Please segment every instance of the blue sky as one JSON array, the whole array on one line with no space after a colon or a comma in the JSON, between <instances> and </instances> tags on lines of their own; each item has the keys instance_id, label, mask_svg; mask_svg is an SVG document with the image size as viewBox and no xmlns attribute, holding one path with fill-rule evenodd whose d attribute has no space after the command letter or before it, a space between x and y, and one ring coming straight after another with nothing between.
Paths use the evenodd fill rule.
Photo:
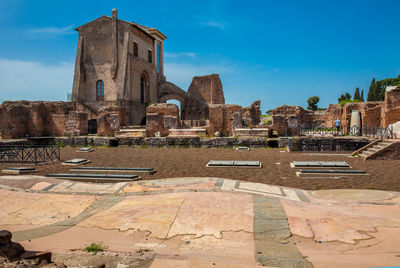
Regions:
<instances>
[{"instance_id":1,"label":"blue sky","mask_svg":"<svg viewBox=\"0 0 400 268\"><path fill-rule=\"evenodd\" d=\"M399 1L380 0L372 1L365 0L273 1L230 1L226 0L184 1L88 1L0 0L0 101L24 99L33 100L66 100L67 93L71 91L78 34L73 29L104 14L111 15L112 8L118 8L119 18L159 29L169 37L165 42L165 72L167 79L187 90L193 76L219 73L222 80L226 102L248 106L253 100L261 99L262 112L284 104L306 106L306 98L315 95L320 97L319 107L325 107L330 103L336 103L339 96L347 91L352 95L356 86L364 90L366 95L370 81L374 76L377 80L390 77L397 77L400 73L400 23L398 19Z\"/></svg>"}]
</instances>

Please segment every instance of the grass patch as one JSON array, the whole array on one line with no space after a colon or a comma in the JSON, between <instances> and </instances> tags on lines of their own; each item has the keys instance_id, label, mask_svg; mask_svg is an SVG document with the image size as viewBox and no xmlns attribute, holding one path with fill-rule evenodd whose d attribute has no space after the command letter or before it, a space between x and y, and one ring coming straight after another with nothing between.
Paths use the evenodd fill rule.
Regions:
<instances>
[{"instance_id":1,"label":"grass patch","mask_svg":"<svg viewBox=\"0 0 400 268\"><path fill-rule=\"evenodd\" d=\"M61 141L57 141L56 144L58 147L65 147L65 144Z\"/></svg>"},{"instance_id":2,"label":"grass patch","mask_svg":"<svg viewBox=\"0 0 400 268\"><path fill-rule=\"evenodd\" d=\"M99 243L92 243L91 245L87 246L84 250L89 253L93 253L93 255L96 255L98 252L102 252L106 250L107 248L107 247Z\"/></svg>"},{"instance_id":3,"label":"grass patch","mask_svg":"<svg viewBox=\"0 0 400 268\"><path fill-rule=\"evenodd\" d=\"M137 250L136 249L136 253L142 254L146 252L150 252L153 250L146 248L141 248Z\"/></svg>"}]
</instances>

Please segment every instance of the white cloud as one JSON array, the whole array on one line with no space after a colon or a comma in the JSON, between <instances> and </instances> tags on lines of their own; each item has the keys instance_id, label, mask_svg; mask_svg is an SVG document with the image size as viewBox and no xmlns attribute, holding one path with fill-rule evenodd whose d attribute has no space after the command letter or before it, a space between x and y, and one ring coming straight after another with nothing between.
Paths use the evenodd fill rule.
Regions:
<instances>
[{"instance_id":1,"label":"white cloud","mask_svg":"<svg viewBox=\"0 0 400 268\"><path fill-rule=\"evenodd\" d=\"M64 62L54 65L46 65L40 62L15 60L0 58L0 79L1 83L0 94L1 101L8 100L56 100L65 101L67 98L67 93L71 93L72 89L74 69L74 64L69 62Z\"/></svg>"},{"instance_id":2,"label":"white cloud","mask_svg":"<svg viewBox=\"0 0 400 268\"><path fill-rule=\"evenodd\" d=\"M73 29L74 25L69 25L71 26L63 27L51 27L35 28L28 31L28 33L33 34L71 34L74 32L70 31Z\"/></svg>"},{"instance_id":3,"label":"white cloud","mask_svg":"<svg viewBox=\"0 0 400 268\"><path fill-rule=\"evenodd\" d=\"M182 52L176 53L164 52L164 57L167 58L178 58L183 57L196 58L197 54L192 52Z\"/></svg>"},{"instance_id":4,"label":"white cloud","mask_svg":"<svg viewBox=\"0 0 400 268\"><path fill-rule=\"evenodd\" d=\"M205 22L201 22L200 25L216 28L222 30L226 29L225 28L225 25L222 23L214 21L209 21Z\"/></svg>"},{"instance_id":5,"label":"white cloud","mask_svg":"<svg viewBox=\"0 0 400 268\"><path fill-rule=\"evenodd\" d=\"M217 73L218 74L226 74L234 72L233 66L229 66L224 63L212 65L197 65L185 63L165 63L165 73L167 80L172 82L179 86L184 90L187 90L194 76L199 76L213 74Z\"/></svg>"}]
</instances>

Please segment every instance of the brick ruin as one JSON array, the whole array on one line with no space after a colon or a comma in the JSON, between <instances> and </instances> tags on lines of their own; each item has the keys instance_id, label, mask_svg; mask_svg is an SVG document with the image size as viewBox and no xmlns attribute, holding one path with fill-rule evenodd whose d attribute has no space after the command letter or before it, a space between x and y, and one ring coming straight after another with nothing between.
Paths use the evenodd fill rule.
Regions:
<instances>
[{"instance_id":1,"label":"brick ruin","mask_svg":"<svg viewBox=\"0 0 400 268\"><path fill-rule=\"evenodd\" d=\"M191 86L187 92L180 89L173 93L181 95L181 112L176 104L164 103L157 103L146 106L146 121L144 126L129 126L128 118L132 110L128 110L130 107L120 102L103 102L90 106L86 103L77 101L73 102L17 101L5 101L0 106L0 133L3 138L18 138L30 136L77 136L88 135L93 122L96 129L96 135L105 136L115 136L123 127L128 134L127 128L136 129L136 134L138 129L142 129L141 133L148 137L161 136L168 136L171 130L188 130L181 131L182 135L196 135L196 133L212 136L219 132L222 136L232 136L235 129L240 128L252 127L257 128L260 121L260 101L255 101L248 107L225 103L224 95L219 75L214 74L206 76L194 77ZM170 94L163 100L176 99L176 95Z\"/></svg>"},{"instance_id":2,"label":"brick ruin","mask_svg":"<svg viewBox=\"0 0 400 268\"><path fill-rule=\"evenodd\" d=\"M328 109L324 111L314 111L306 110L299 106L289 106L285 105L275 108L272 112L272 123L270 127L278 132L279 135L298 135L299 128L321 127L334 128L336 119L341 120L341 128L350 129L351 112L355 110L360 112L362 125L370 127L386 127L400 121L400 87L387 87L385 94L385 101L377 102L363 102L347 103L342 107L338 104L333 104L329 105Z\"/></svg>"}]
</instances>

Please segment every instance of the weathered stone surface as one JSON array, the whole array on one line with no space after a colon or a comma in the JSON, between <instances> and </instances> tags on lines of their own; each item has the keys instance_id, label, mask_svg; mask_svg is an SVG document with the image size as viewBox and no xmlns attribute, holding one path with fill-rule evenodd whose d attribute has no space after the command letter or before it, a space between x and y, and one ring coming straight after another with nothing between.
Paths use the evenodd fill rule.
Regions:
<instances>
[{"instance_id":1,"label":"weathered stone surface","mask_svg":"<svg viewBox=\"0 0 400 268\"><path fill-rule=\"evenodd\" d=\"M243 126L243 121L242 116L239 112L235 112L233 115L233 119L232 124L233 129L240 128Z\"/></svg>"},{"instance_id":2,"label":"weathered stone surface","mask_svg":"<svg viewBox=\"0 0 400 268\"><path fill-rule=\"evenodd\" d=\"M209 106L209 124L208 133L214 133L218 131L226 136L231 136L233 128L232 127L233 115L238 112L242 112L242 107L238 105L234 105L228 104L224 105L220 104L214 104Z\"/></svg>"},{"instance_id":3,"label":"weathered stone surface","mask_svg":"<svg viewBox=\"0 0 400 268\"><path fill-rule=\"evenodd\" d=\"M218 74L212 74L210 75L193 77L191 84L188 90L188 93L197 98L206 102L210 105L211 104L225 104L224 93L223 94L222 84Z\"/></svg>"},{"instance_id":4,"label":"weathered stone surface","mask_svg":"<svg viewBox=\"0 0 400 268\"><path fill-rule=\"evenodd\" d=\"M157 104L153 104L147 107L146 112L146 113L155 114L162 114L165 116L178 116L179 118L179 109L175 104L167 103L155 103Z\"/></svg>"},{"instance_id":5,"label":"weathered stone surface","mask_svg":"<svg viewBox=\"0 0 400 268\"><path fill-rule=\"evenodd\" d=\"M178 126L179 111L178 107L174 104L164 103L159 104L153 104L147 107L146 112L147 113L146 118L146 129L148 137L153 137L158 130L162 136L167 136L169 128L177 128Z\"/></svg>"},{"instance_id":6,"label":"weathered stone surface","mask_svg":"<svg viewBox=\"0 0 400 268\"><path fill-rule=\"evenodd\" d=\"M242 114L243 122L244 122L246 126L255 126L259 124L260 122L260 113L261 115L260 108L260 100L258 100L254 102L248 107L245 107L242 112Z\"/></svg>"},{"instance_id":7,"label":"weathered stone surface","mask_svg":"<svg viewBox=\"0 0 400 268\"><path fill-rule=\"evenodd\" d=\"M382 119L382 123L383 127L385 127L398 121L400 121L400 87L387 87L385 94L385 99L381 115Z\"/></svg>"},{"instance_id":8,"label":"weathered stone surface","mask_svg":"<svg viewBox=\"0 0 400 268\"><path fill-rule=\"evenodd\" d=\"M291 137L287 139L287 145L290 151L355 151L368 144L372 141L372 139L360 138L355 139L347 138L333 138L335 137L329 138L327 137L323 138L301 137L295 137L293 138ZM280 146L285 144L281 143L280 142Z\"/></svg>"},{"instance_id":9,"label":"weathered stone surface","mask_svg":"<svg viewBox=\"0 0 400 268\"><path fill-rule=\"evenodd\" d=\"M146 116L146 127L147 135L150 137L154 137L157 132L161 132L164 137L167 134L165 129L164 126L164 118L162 114L153 114L148 113Z\"/></svg>"},{"instance_id":10,"label":"weathered stone surface","mask_svg":"<svg viewBox=\"0 0 400 268\"><path fill-rule=\"evenodd\" d=\"M167 129L174 129L178 128L178 117L174 116L165 116L164 119L164 127Z\"/></svg>"},{"instance_id":11,"label":"weathered stone surface","mask_svg":"<svg viewBox=\"0 0 400 268\"><path fill-rule=\"evenodd\" d=\"M0 106L0 133L3 138L18 138L28 136L63 136L65 129L65 117L72 110L72 106L70 103L58 102L48 102L36 101L32 102L26 101L17 101L13 102L9 101L5 101Z\"/></svg>"},{"instance_id":12,"label":"weathered stone surface","mask_svg":"<svg viewBox=\"0 0 400 268\"><path fill-rule=\"evenodd\" d=\"M99 135L108 136L114 136L115 132L119 130L121 126L120 115L116 113L105 112L100 114L100 115L97 119L97 132Z\"/></svg>"},{"instance_id":13,"label":"weathered stone surface","mask_svg":"<svg viewBox=\"0 0 400 268\"><path fill-rule=\"evenodd\" d=\"M88 114L86 113L81 112L77 111L71 111L66 118L64 135L70 135L74 136L87 135L88 133Z\"/></svg>"}]
</instances>

